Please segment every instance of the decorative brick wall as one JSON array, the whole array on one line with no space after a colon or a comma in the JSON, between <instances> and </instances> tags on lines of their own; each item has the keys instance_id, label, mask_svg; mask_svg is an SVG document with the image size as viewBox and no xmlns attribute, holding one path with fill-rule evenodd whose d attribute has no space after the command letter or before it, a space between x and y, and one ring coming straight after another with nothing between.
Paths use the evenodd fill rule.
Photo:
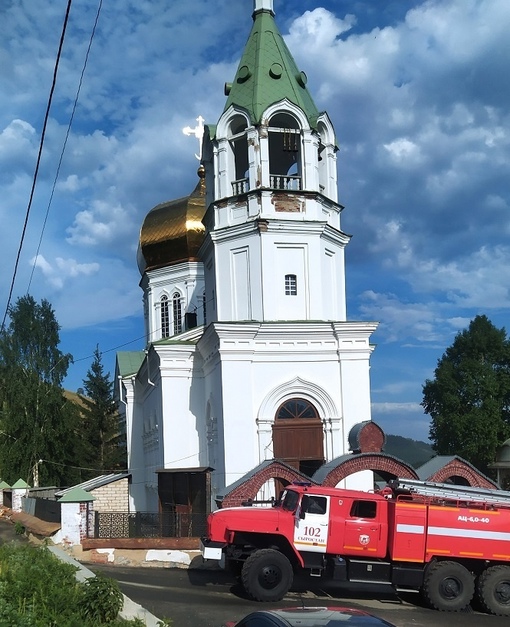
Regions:
<instances>
[{"instance_id":1,"label":"decorative brick wall","mask_svg":"<svg viewBox=\"0 0 510 627\"><path fill-rule=\"evenodd\" d=\"M397 477L417 479L418 477L414 469L396 458L380 453L352 455L348 460L343 461L328 474L322 485L329 487L333 487L350 474L367 469L378 471L382 476L387 475L388 479ZM250 477L247 481L238 486L224 497L220 507L230 507L239 506L244 502L255 498L262 485L272 479L279 479L287 483L304 480L303 475L276 461L275 461L259 472ZM313 482L306 478L307 481Z\"/></svg>"},{"instance_id":2,"label":"decorative brick wall","mask_svg":"<svg viewBox=\"0 0 510 627\"><path fill-rule=\"evenodd\" d=\"M322 482L322 486L335 487L342 480L351 474L364 470L372 470L377 472L387 480L399 477L403 478L418 479L418 476L413 468L397 458L381 453L364 453L355 455L350 458L339 463L325 478Z\"/></svg>"},{"instance_id":3,"label":"decorative brick wall","mask_svg":"<svg viewBox=\"0 0 510 627\"><path fill-rule=\"evenodd\" d=\"M371 470L376 472L386 480L398 478L409 479L419 479L415 469L397 458L383 453L368 453L354 454L342 459L323 480L321 484L326 487L334 487L351 474L364 470ZM285 484L305 480L312 482L300 473L275 460L263 469L252 476L225 496L220 507L228 507L239 506L244 502L255 498L262 485L272 479L281 479ZM495 489L495 485L469 464L460 459L456 459L451 461L426 480L443 483L455 476L464 478L470 486ZM380 442L380 435L377 430L367 430L366 434L374 436L373 445Z\"/></svg>"},{"instance_id":4,"label":"decorative brick wall","mask_svg":"<svg viewBox=\"0 0 510 627\"><path fill-rule=\"evenodd\" d=\"M496 488L495 484L491 482L475 469L460 459L455 459L449 462L438 471L425 480L441 483L446 483L451 477L461 477L467 481L469 486L491 489L495 489Z\"/></svg>"},{"instance_id":5,"label":"decorative brick wall","mask_svg":"<svg viewBox=\"0 0 510 627\"><path fill-rule=\"evenodd\" d=\"M90 493L95 497L94 506L94 510L98 512L129 512L129 482L127 477L118 480L91 490Z\"/></svg>"},{"instance_id":6,"label":"decorative brick wall","mask_svg":"<svg viewBox=\"0 0 510 627\"><path fill-rule=\"evenodd\" d=\"M250 477L247 481L237 487L225 496L220 507L232 507L239 506L245 501L251 499L255 499L260 488L268 481L272 479L279 479L288 484L297 481L304 481L304 475L284 465L277 461L275 461L259 472Z\"/></svg>"},{"instance_id":7,"label":"decorative brick wall","mask_svg":"<svg viewBox=\"0 0 510 627\"><path fill-rule=\"evenodd\" d=\"M359 446L359 452L364 453L380 453L384 446L386 438L382 429L374 422L368 422L368 424L364 425L360 431L358 436Z\"/></svg>"}]
</instances>

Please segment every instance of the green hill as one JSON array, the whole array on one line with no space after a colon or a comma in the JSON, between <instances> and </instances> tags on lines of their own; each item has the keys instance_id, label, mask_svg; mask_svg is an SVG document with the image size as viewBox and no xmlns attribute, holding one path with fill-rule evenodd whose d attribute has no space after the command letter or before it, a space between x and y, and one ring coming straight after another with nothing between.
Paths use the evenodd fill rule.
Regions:
<instances>
[{"instance_id":1,"label":"green hill","mask_svg":"<svg viewBox=\"0 0 510 627\"><path fill-rule=\"evenodd\" d=\"M386 444L384 448L384 452L400 459L406 462L414 468L417 468L429 460L436 455L431 445L425 442L415 440L395 435L386 435Z\"/></svg>"}]
</instances>

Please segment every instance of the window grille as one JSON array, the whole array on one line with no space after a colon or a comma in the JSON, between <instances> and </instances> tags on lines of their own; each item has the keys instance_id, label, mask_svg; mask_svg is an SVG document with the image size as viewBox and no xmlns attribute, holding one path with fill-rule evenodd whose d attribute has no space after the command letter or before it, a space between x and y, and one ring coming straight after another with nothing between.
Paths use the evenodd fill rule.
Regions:
<instances>
[{"instance_id":1,"label":"window grille","mask_svg":"<svg viewBox=\"0 0 510 627\"><path fill-rule=\"evenodd\" d=\"M169 337L170 335L169 305L167 296L163 295L160 300L161 310L161 334L163 338Z\"/></svg>"},{"instance_id":2,"label":"window grille","mask_svg":"<svg viewBox=\"0 0 510 627\"><path fill-rule=\"evenodd\" d=\"M286 274L285 277L285 295L296 296L297 294L297 279L296 275L292 274Z\"/></svg>"},{"instance_id":3,"label":"window grille","mask_svg":"<svg viewBox=\"0 0 510 627\"><path fill-rule=\"evenodd\" d=\"M177 292L173 294L173 320L174 334L182 333L182 299L180 294Z\"/></svg>"}]
</instances>

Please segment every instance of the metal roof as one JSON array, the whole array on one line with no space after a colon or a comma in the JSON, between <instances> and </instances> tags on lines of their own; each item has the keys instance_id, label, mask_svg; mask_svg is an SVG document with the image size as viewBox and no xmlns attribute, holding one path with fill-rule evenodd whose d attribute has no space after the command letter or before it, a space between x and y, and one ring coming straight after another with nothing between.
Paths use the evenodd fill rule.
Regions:
<instances>
[{"instance_id":1,"label":"metal roof","mask_svg":"<svg viewBox=\"0 0 510 627\"><path fill-rule=\"evenodd\" d=\"M312 128L316 127L319 112L306 86L307 80L306 74L299 70L275 23L273 11L263 8L253 13L254 23L238 67L233 83L225 85L225 90L228 96L224 111L232 105L240 107L248 113L254 125L259 124L265 110L271 105L286 99L298 106L306 115Z\"/></svg>"},{"instance_id":2,"label":"metal roof","mask_svg":"<svg viewBox=\"0 0 510 627\"><path fill-rule=\"evenodd\" d=\"M145 351L122 351L117 353L117 364L118 374L123 377L138 373L140 367L145 357Z\"/></svg>"},{"instance_id":3,"label":"metal roof","mask_svg":"<svg viewBox=\"0 0 510 627\"><path fill-rule=\"evenodd\" d=\"M205 170L201 165L198 171L199 180L193 192L186 197L159 204L148 213L141 228L137 258L140 273L185 261L199 261L198 251L204 240L205 230L202 220L205 213Z\"/></svg>"},{"instance_id":4,"label":"metal roof","mask_svg":"<svg viewBox=\"0 0 510 627\"><path fill-rule=\"evenodd\" d=\"M125 472L123 473L113 473L105 475L102 475L82 483L56 492L54 496L62 496L74 490L79 489L89 492L90 491L119 480L130 477L130 473Z\"/></svg>"}]
</instances>

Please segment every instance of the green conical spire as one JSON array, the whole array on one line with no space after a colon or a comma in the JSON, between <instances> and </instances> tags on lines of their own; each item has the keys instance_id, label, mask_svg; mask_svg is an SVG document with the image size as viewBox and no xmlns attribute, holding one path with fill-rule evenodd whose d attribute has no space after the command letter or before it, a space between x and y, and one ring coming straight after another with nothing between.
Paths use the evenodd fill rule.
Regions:
<instances>
[{"instance_id":1,"label":"green conical spire","mask_svg":"<svg viewBox=\"0 0 510 627\"><path fill-rule=\"evenodd\" d=\"M254 23L244 51L233 83L225 85L228 97L225 107L225 111L233 104L248 111L253 124L258 124L261 120L262 113L272 104L286 98L300 108L308 118L311 127L315 127L319 113L306 87L306 74L300 72L275 23L271 0L255 0Z\"/></svg>"}]
</instances>

